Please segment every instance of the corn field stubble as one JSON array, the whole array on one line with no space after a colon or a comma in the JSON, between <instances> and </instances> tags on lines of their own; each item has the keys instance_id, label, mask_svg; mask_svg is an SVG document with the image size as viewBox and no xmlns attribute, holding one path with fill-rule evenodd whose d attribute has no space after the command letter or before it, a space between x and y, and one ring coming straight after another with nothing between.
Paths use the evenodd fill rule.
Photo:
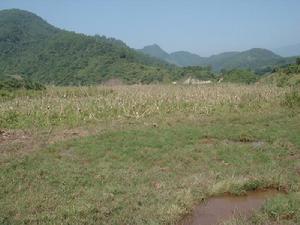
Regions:
<instances>
[{"instance_id":1,"label":"corn field stubble","mask_svg":"<svg viewBox=\"0 0 300 225\"><path fill-rule=\"evenodd\" d=\"M299 224L300 185L300 164L299 160L300 134L299 96L295 90L270 86L221 85L205 86L165 86L161 85L145 86L93 87L50 87L45 91L33 94L19 93L15 98L2 100L0 111L1 128L5 131L36 129L37 132L53 128L58 129L69 129L100 124L104 121L115 121L126 125L94 135L60 142L46 146L29 154L9 157L0 164L0 224L175 224L192 209L195 204L210 196L225 193L242 194L246 191L264 188L277 188L289 194L269 200L263 209L247 221L241 218L234 219L227 224Z\"/></svg>"},{"instance_id":2,"label":"corn field stubble","mask_svg":"<svg viewBox=\"0 0 300 225\"><path fill-rule=\"evenodd\" d=\"M160 85L146 86L139 85L135 86L128 86L106 87L102 86L82 87L50 87L45 91L32 95L21 95L11 100L1 102L0 109L1 120L0 121L1 128L20 128L62 126L76 127L84 124L116 119L124 119L133 118L135 119L148 118L152 116L163 116L176 113L202 115L209 115L215 113L219 113L237 111L242 111L244 107L254 110L264 106L264 105L279 104L278 98L282 97L286 90L270 86L249 86L227 85L193 86L188 87L184 86L172 86Z\"/></svg>"}]
</instances>

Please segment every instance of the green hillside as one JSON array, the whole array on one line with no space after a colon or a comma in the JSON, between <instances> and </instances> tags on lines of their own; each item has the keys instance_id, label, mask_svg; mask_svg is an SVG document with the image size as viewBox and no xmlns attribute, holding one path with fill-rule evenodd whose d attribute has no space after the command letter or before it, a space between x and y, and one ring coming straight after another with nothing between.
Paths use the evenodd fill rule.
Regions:
<instances>
[{"instance_id":1,"label":"green hillside","mask_svg":"<svg viewBox=\"0 0 300 225\"><path fill-rule=\"evenodd\" d=\"M167 60L169 56L170 55L166 52L156 44L151 45L147 46L146 46L142 49L138 50L153 57L159 58L160 59Z\"/></svg>"},{"instance_id":2,"label":"green hillside","mask_svg":"<svg viewBox=\"0 0 300 225\"><path fill-rule=\"evenodd\" d=\"M275 54L271 51L266 49L254 48L246 51L240 52L227 52L215 55L208 57L202 57L196 54L193 54L189 52L183 51L176 52L169 54L162 50L159 46L155 45L156 46L148 46L141 50L144 53L157 58L176 65L185 67L186 66L206 66L210 65L214 71L219 71L223 69L230 70L238 68L241 69L249 69L254 71L260 74L271 71L275 66L279 65L283 65L294 62L294 58L285 58Z\"/></svg>"},{"instance_id":3,"label":"green hillside","mask_svg":"<svg viewBox=\"0 0 300 225\"><path fill-rule=\"evenodd\" d=\"M197 66L204 63L200 63L206 58L203 58L195 54L185 51L181 51L175 52L169 54L156 44L152 44L154 45L150 45L146 46L142 49L137 50L137 51L164 61L181 67L193 66Z\"/></svg>"},{"instance_id":4,"label":"green hillside","mask_svg":"<svg viewBox=\"0 0 300 225\"><path fill-rule=\"evenodd\" d=\"M275 66L282 65L295 61L295 58L284 58L264 49L253 49L242 52L229 52L209 57L203 57L184 51L176 52L169 54L155 44L138 51L130 48L122 41L97 35L89 36L59 29L51 25L35 14L21 10L13 9L0 11L0 77L18 75L44 84L65 85L80 85L104 83L110 80L116 80L120 83L132 84L137 83L154 83L181 79L188 76L196 77L200 79L210 79L214 77L211 71L205 72L208 65L215 71L241 69L253 70L261 74L272 70ZM174 64L183 67L191 67L186 69L174 66Z\"/></svg>"},{"instance_id":5,"label":"green hillside","mask_svg":"<svg viewBox=\"0 0 300 225\"><path fill-rule=\"evenodd\" d=\"M265 67L272 66L285 62L285 59L277 55L270 51L265 49L255 48L256 49L252 49L242 52L235 52L213 56L209 58L208 59L205 63L212 65L215 70L227 69L242 68L257 70Z\"/></svg>"},{"instance_id":6,"label":"green hillside","mask_svg":"<svg viewBox=\"0 0 300 225\"><path fill-rule=\"evenodd\" d=\"M179 66L183 66L181 64L176 61L176 59L172 59L172 57L165 51L159 46L156 44L152 44L154 45L150 45L146 46L142 49L138 49L137 51L149 56L153 57L157 59L159 59L171 64Z\"/></svg>"},{"instance_id":7,"label":"green hillside","mask_svg":"<svg viewBox=\"0 0 300 225\"><path fill-rule=\"evenodd\" d=\"M186 51L178 51L170 54L169 57L171 60L171 62L175 62L175 64L181 66L185 67L190 66L197 66L202 64L202 65L204 64L199 62L201 62L206 59L204 58Z\"/></svg>"},{"instance_id":8,"label":"green hillside","mask_svg":"<svg viewBox=\"0 0 300 225\"><path fill-rule=\"evenodd\" d=\"M261 83L274 84L280 87L287 86L295 86L300 87L300 59L299 57L296 64L292 64L278 68L274 69L273 73L263 76L261 80L259 82Z\"/></svg>"},{"instance_id":9,"label":"green hillside","mask_svg":"<svg viewBox=\"0 0 300 225\"><path fill-rule=\"evenodd\" d=\"M66 31L56 28L45 21L41 18L29 12L15 9L0 11L0 76L18 74L41 82L60 85L101 83L112 78L119 79L125 83L147 83L163 81L171 77L169 70L167 68L166 63L138 52L128 47L121 41L109 38L98 36L93 37Z\"/></svg>"}]
</instances>

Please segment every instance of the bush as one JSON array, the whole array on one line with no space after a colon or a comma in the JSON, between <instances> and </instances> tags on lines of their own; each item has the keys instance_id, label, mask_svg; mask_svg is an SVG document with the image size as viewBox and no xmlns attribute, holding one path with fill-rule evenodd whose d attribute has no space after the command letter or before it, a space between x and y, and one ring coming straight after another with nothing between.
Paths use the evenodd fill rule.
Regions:
<instances>
[{"instance_id":1,"label":"bush","mask_svg":"<svg viewBox=\"0 0 300 225\"><path fill-rule=\"evenodd\" d=\"M7 95L7 91L11 91L19 89L34 90L44 90L45 88L46 87L37 82L31 80L27 78L24 78L20 76L2 76L4 77L0 77L0 89L2 93L1 95Z\"/></svg>"},{"instance_id":2,"label":"bush","mask_svg":"<svg viewBox=\"0 0 300 225\"><path fill-rule=\"evenodd\" d=\"M292 91L286 94L283 102L283 105L285 105L291 108L298 107L300 106L300 90L298 89L293 89Z\"/></svg>"},{"instance_id":3,"label":"bush","mask_svg":"<svg viewBox=\"0 0 300 225\"><path fill-rule=\"evenodd\" d=\"M239 83L244 83L248 84L256 82L258 80L258 76L253 73L253 72L249 70L237 69L232 69L234 70L227 71L223 74L224 78L223 80L224 82Z\"/></svg>"}]
</instances>

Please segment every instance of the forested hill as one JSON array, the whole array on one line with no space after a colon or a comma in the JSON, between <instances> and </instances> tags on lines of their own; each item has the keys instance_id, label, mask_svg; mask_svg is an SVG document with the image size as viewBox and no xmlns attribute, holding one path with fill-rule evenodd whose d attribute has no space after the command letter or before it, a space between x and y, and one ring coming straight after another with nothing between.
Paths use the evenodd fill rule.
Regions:
<instances>
[{"instance_id":1,"label":"forested hill","mask_svg":"<svg viewBox=\"0 0 300 225\"><path fill-rule=\"evenodd\" d=\"M184 51L175 52L169 54L162 49L157 45L152 45L144 47L140 51L151 56L156 57L167 62L172 63L179 66L206 66L211 65L214 71L219 71L223 69L229 70L237 68L250 69L259 72L269 69L275 66L288 64L294 62L296 58L285 58L275 54L271 51L266 49L256 48L240 52L226 52L208 57L204 57Z\"/></svg>"},{"instance_id":2,"label":"forested hill","mask_svg":"<svg viewBox=\"0 0 300 225\"><path fill-rule=\"evenodd\" d=\"M26 11L15 9L0 11L0 76L15 75L20 75L26 77L45 83L62 85L102 83L112 78L121 80L125 83L148 83L162 81L165 79L171 79L167 63L135 51L122 42L118 40L101 36L89 36L59 29L49 24L41 18L34 14Z\"/></svg>"},{"instance_id":3,"label":"forested hill","mask_svg":"<svg viewBox=\"0 0 300 225\"><path fill-rule=\"evenodd\" d=\"M141 52L148 55L165 61L172 64L183 67L204 65L202 63L206 58L198 56L198 55L190 53L191 52L181 51L170 53L170 54L163 50L159 45L155 44L146 46L142 49L138 49L137 51Z\"/></svg>"}]
</instances>

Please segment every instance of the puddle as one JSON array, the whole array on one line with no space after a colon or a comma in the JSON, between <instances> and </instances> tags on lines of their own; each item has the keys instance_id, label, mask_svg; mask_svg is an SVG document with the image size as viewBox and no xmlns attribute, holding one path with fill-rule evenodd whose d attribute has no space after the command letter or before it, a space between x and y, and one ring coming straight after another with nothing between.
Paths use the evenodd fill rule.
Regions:
<instances>
[{"instance_id":1,"label":"puddle","mask_svg":"<svg viewBox=\"0 0 300 225\"><path fill-rule=\"evenodd\" d=\"M226 221L233 217L233 215L242 215L248 217L252 215L255 210L259 210L264 203L267 199L280 193L275 190L268 190L266 191L260 191L250 192L243 196L238 196L228 195L217 197L213 197L207 200L206 202L199 205L194 209L191 215L189 215L180 222L179 225L216 225Z\"/></svg>"}]
</instances>

